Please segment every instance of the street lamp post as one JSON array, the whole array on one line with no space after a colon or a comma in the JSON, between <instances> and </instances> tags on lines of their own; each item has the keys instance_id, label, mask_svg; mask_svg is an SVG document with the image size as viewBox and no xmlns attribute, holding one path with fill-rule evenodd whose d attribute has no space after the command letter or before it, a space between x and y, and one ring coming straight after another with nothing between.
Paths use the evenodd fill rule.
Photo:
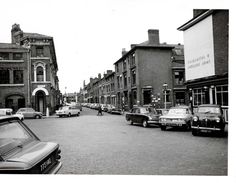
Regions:
<instances>
[{"instance_id":1,"label":"street lamp post","mask_svg":"<svg viewBox=\"0 0 236 183\"><path fill-rule=\"evenodd\" d=\"M166 102L167 94L167 90L168 84L166 83L163 84L164 98L164 107L166 110Z\"/></svg>"}]
</instances>

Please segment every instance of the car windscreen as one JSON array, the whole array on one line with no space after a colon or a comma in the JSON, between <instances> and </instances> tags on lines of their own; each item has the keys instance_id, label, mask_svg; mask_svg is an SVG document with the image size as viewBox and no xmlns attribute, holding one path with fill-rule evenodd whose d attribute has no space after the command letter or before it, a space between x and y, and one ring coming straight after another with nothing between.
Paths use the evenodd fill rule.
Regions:
<instances>
[{"instance_id":1,"label":"car windscreen","mask_svg":"<svg viewBox=\"0 0 236 183\"><path fill-rule=\"evenodd\" d=\"M213 113L220 114L221 112L220 113L220 108L216 107L199 107L198 109L198 113L206 113L204 114L209 113Z\"/></svg>"},{"instance_id":2,"label":"car windscreen","mask_svg":"<svg viewBox=\"0 0 236 183\"><path fill-rule=\"evenodd\" d=\"M34 139L34 137L30 135L31 134L27 131L25 129L17 120L13 120L9 122L0 123L0 155L3 155L8 152L17 147L19 147L23 145L25 143Z\"/></svg>"},{"instance_id":3,"label":"car windscreen","mask_svg":"<svg viewBox=\"0 0 236 183\"><path fill-rule=\"evenodd\" d=\"M153 108L140 108L140 113L144 114L153 113L151 114L156 114L157 113L155 109Z\"/></svg>"},{"instance_id":4,"label":"car windscreen","mask_svg":"<svg viewBox=\"0 0 236 183\"><path fill-rule=\"evenodd\" d=\"M175 115L186 114L187 110L188 109L178 108L173 108L175 109L170 109L168 113L168 114L173 115Z\"/></svg>"}]
</instances>

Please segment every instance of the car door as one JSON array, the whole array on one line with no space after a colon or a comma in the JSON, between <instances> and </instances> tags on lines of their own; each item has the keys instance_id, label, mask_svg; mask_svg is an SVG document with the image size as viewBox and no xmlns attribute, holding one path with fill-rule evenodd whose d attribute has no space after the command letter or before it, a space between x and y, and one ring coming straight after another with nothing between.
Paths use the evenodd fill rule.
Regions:
<instances>
[{"instance_id":1,"label":"car door","mask_svg":"<svg viewBox=\"0 0 236 183\"><path fill-rule=\"evenodd\" d=\"M28 107L26 114L27 112L27 116L30 118L34 118L35 116L35 111L33 109L29 108Z\"/></svg>"}]
</instances>

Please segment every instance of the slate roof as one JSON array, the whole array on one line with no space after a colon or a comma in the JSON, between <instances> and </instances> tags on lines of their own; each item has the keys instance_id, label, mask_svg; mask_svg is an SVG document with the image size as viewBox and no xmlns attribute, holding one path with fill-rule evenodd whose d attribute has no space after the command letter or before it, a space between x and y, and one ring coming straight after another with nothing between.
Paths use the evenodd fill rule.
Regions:
<instances>
[{"instance_id":1,"label":"slate roof","mask_svg":"<svg viewBox=\"0 0 236 183\"><path fill-rule=\"evenodd\" d=\"M0 43L0 49L26 49L28 48L24 48L24 47L17 44L7 43Z\"/></svg>"},{"instance_id":2,"label":"slate roof","mask_svg":"<svg viewBox=\"0 0 236 183\"><path fill-rule=\"evenodd\" d=\"M24 31L23 36L23 38L29 37L30 38L53 38L51 36L43 35L44 34L32 33L25 33Z\"/></svg>"}]
</instances>

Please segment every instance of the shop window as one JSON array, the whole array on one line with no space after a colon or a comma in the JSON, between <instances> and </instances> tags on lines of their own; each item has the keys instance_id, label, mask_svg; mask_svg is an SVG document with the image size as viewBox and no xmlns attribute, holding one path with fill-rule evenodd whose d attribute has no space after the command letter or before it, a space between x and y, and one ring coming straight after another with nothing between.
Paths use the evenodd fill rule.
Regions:
<instances>
[{"instance_id":1,"label":"shop window","mask_svg":"<svg viewBox=\"0 0 236 183\"><path fill-rule=\"evenodd\" d=\"M22 53L14 53L13 56L13 60L22 60L23 56Z\"/></svg>"},{"instance_id":2,"label":"shop window","mask_svg":"<svg viewBox=\"0 0 236 183\"><path fill-rule=\"evenodd\" d=\"M216 96L217 104L224 106L228 106L228 86L226 85L222 85L224 86L216 86Z\"/></svg>"},{"instance_id":3,"label":"shop window","mask_svg":"<svg viewBox=\"0 0 236 183\"><path fill-rule=\"evenodd\" d=\"M43 51L43 47L41 46L39 47L37 47L36 50L36 57L43 57L44 55Z\"/></svg>"},{"instance_id":4,"label":"shop window","mask_svg":"<svg viewBox=\"0 0 236 183\"><path fill-rule=\"evenodd\" d=\"M175 71L174 74L175 84L178 85L183 85L184 83L184 72L182 71Z\"/></svg>"},{"instance_id":5,"label":"shop window","mask_svg":"<svg viewBox=\"0 0 236 183\"><path fill-rule=\"evenodd\" d=\"M38 66L37 69L36 73L37 77L37 81L43 81L44 80L44 76L43 67L42 66Z\"/></svg>"},{"instance_id":6,"label":"shop window","mask_svg":"<svg viewBox=\"0 0 236 183\"><path fill-rule=\"evenodd\" d=\"M185 92L176 92L175 95L176 99L175 102L176 100L176 105L181 104L185 104Z\"/></svg>"},{"instance_id":7,"label":"shop window","mask_svg":"<svg viewBox=\"0 0 236 183\"><path fill-rule=\"evenodd\" d=\"M203 104L207 103L206 102L206 95L204 91L202 90L204 89L194 89L193 92L193 105L195 106L196 105L197 106Z\"/></svg>"},{"instance_id":8,"label":"shop window","mask_svg":"<svg viewBox=\"0 0 236 183\"><path fill-rule=\"evenodd\" d=\"M9 53L0 53L0 60L9 60Z\"/></svg>"},{"instance_id":9,"label":"shop window","mask_svg":"<svg viewBox=\"0 0 236 183\"><path fill-rule=\"evenodd\" d=\"M14 84L23 84L23 70L14 70L13 73L13 80Z\"/></svg>"},{"instance_id":10,"label":"shop window","mask_svg":"<svg viewBox=\"0 0 236 183\"><path fill-rule=\"evenodd\" d=\"M10 82L9 70L0 70L0 84L9 84Z\"/></svg>"}]
</instances>

